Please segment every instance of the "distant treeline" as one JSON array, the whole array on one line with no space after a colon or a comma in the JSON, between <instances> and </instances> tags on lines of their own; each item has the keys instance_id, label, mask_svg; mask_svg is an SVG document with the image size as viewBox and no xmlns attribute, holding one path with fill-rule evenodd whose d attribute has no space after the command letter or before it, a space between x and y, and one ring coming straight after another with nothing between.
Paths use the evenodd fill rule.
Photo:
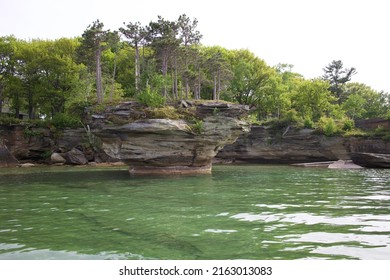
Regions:
<instances>
[{"instance_id":1,"label":"distant treeline","mask_svg":"<svg viewBox=\"0 0 390 280\"><path fill-rule=\"evenodd\" d=\"M56 40L21 40L11 36L0 37L0 113L6 113L18 117L22 111L27 113L30 119L40 118L53 119L56 115L76 117L76 109L90 104L115 102L124 99L137 99L154 106L159 106L167 102L182 99L207 99L231 101L250 105L254 112L257 120L273 118L316 122L325 117L337 119L347 117L354 119L389 117L389 93L375 91L365 84L349 82L356 71L354 68L344 69L341 61L333 61L324 68L324 76L310 80L293 71L293 65L281 64L272 67L248 50L231 50L218 46L202 46L201 41L202 35L197 29L197 20L181 15L176 21L169 21L160 16L146 26L138 22L125 24L116 31L105 30L102 22L98 20L94 22L77 38L63 38Z\"/></svg>"}]
</instances>

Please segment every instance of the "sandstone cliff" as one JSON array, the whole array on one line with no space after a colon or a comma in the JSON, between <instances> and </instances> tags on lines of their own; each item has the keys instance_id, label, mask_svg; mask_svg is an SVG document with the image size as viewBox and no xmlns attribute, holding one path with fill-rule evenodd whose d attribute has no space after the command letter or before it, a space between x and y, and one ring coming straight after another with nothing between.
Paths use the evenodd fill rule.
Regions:
<instances>
[{"instance_id":1,"label":"sandstone cliff","mask_svg":"<svg viewBox=\"0 0 390 280\"><path fill-rule=\"evenodd\" d=\"M247 163L273 163L278 164L282 163L286 164L308 162L333 161L340 160L350 160L352 154L358 152L365 152L386 154L390 153L390 143L378 138L365 138L351 137L345 138L340 136L328 137L321 135L315 135L313 130L307 129L297 129L293 128L283 131L276 131L263 126L252 126L251 131L248 135L239 137L235 143L227 146L218 153L217 159L224 161L229 161Z\"/></svg>"},{"instance_id":2,"label":"sandstone cliff","mask_svg":"<svg viewBox=\"0 0 390 280\"><path fill-rule=\"evenodd\" d=\"M239 136L249 131L249 124L239 119L249 112L246 106L221 103L184 104L187 108L180 111L181 119L152 119L139 114L139 105L134 102L126 102L116 106L108 107L102 112L98 114L92 114L90 124L93 133L101 140L103 150L110 156L118 159L129 165L131 174L179 174L210 173L212 161L218 151L226 145L234 143Z\"/></svg>"}]
</instances>

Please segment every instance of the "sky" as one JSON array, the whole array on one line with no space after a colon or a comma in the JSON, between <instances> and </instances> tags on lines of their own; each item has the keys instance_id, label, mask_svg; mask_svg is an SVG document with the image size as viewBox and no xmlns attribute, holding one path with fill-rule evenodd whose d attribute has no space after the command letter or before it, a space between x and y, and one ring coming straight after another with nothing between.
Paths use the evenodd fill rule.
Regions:
<instances>
[{"instance_id":1,"label":"sky","mask_svg":"<svg viewBox=\"0 0 390 280\"><path fill-rule=\"evenodd\" d=\"M365 83L378 91L386 91L390 93L390 38L389 33L390 21L387 0L234 0L104 0L0 0L0 36L13 35L21 39L55 39L63 37L76 37L81 35L88 25L97 19L104 23L106 29L116 30L123 26L123 22L140 22L145 25L161 16L168 20L175 20L182 14L198 19L198 29L203 36L201 43L208 46L218 45L230 49L248 49L271 66L281 63L294 64L293 71L297 72L309 79L323 75L323 68L333 60L341 60L346 68L355 67L358 73L352 78L353 82Z\"/></svg>"}]
</instances>

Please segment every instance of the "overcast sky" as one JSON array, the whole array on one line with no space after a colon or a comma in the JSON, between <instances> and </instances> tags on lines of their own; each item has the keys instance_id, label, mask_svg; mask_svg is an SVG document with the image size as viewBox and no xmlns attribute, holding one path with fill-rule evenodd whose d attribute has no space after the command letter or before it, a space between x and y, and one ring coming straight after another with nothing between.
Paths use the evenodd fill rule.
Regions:
<instances>
[{"instance_id":1,"label":"overcast sky","mask_svg":"<svg viewBox=\"0 0 390 280\"><path fill-rule=\"evenodd\" d=\"M115 30L123 26L123 22L138 21L145 25L160 15L169 20L175 20L184 13L191 18L198 18L198 29L203 35L202 45L218 45L230 49L249 49L272 66L281 63L294 64L293 70L310 79L323 75L323 68L333 60L342 60L346 68L355 67L358 72L352 81L365 83L374 89L390 92L390 38L389 34L390 22L388 0L238 0L192 0L60 0L0 0L0 36L13 35L22 39L50 39L80 36L90 23L98 18L108 29Z\"/></svg>"}]
</instances>

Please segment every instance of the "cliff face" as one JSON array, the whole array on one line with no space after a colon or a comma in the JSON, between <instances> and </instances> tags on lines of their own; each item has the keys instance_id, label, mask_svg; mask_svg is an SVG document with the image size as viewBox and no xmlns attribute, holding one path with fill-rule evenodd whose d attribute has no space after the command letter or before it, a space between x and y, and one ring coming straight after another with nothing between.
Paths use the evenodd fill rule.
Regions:
<instances>
[{"instance_id":1,"label":"cliff face","mask_svg":"<svg viewBox=\"0 0 390 280\"><path fill-rule=\"evenodd\" d=\"M133 103L125 103L107 109L100 114L91 115L90 126L103 142L87 133L84 128L63 130L59 131L47 128L30 128L22 125L0 126L0 166L14 166L20 163L31 162L35 163L78 164L123 161L129 165L132 173L139 174L205 173L210 171L212 159L224 162L263 163L287 164L294 163L345 160L351 159L364 166L367 160L372 158L371 152L389 157L390 151L390 142L380 138L344 137L329 137L313 134L313 130L291 128L286 131L274 131L262 126L252 126L251 131L246 133L249 129L248 124L238 119L247 113L247 107L224 104L208 104L192 105L184 103L192 113L193 118L159 119L147 117L144 109ZM100 144L105 151L95 148Z\"/></svg>"},{"instance_id":2,"label":"cliff face","mask_svg":"<svg viewBox=\"0 0 390 280\"><path fill-rule=\"evenodd\" d=\"M180 119L175 120L142 118L134 121L130 121L135 113L137 104L129 102L113 107L106 108L103 113L92 115L90 124L92 131L102 142L102 149L110 156L118 159L129 165L131 174L173 174L210 173L213 159L219 150L228 144L232 144L239 136L249 131L249 124L238 119L247 114L248 109L246 106L216 103L193 105L192 111L194 119L190 120Z\"/></svg>"},{"instance_id":3,"label":"cliff face","mask_svg":"<svg viewBox=\"0 0 390 280\"><path fill-rule=\"evenodd\" d=\"M313 130L305 129L296 129L292 128L284 132L278 131L273 131L262 126L252 126L251 131L248 135L239 137L235 143L227 146L218 153L217 158L221 160L252 163L283 163L288 164L292 163L313 162L343 160L350 160L352 154L358 152L383 153L383 154L390 153L390 143L384 141L380 139L368 139L352 137L348 138L338 137L329 137L313 134Z\"/></svg>"},{"instance_id":4,"label":"cliff face","mask_svg":"<svg viewBox=\"0 0 390 280\"><path fill-rule=\"evenodd\" d=\"M0 126L0 139L8 148L8 149L13 156L19 160L37 161L41 159L41 155L46 152L50 150L54 143L52 136L49 129L44 128L40 128L34 129L34 131L27 129L27 127L22 125L15 125L11 126Z\"/></svg>"}]
</instances>

